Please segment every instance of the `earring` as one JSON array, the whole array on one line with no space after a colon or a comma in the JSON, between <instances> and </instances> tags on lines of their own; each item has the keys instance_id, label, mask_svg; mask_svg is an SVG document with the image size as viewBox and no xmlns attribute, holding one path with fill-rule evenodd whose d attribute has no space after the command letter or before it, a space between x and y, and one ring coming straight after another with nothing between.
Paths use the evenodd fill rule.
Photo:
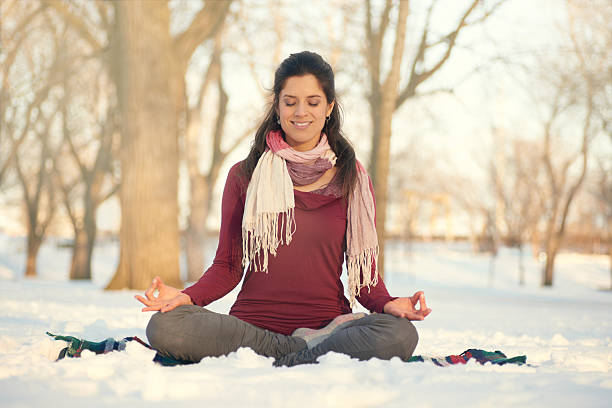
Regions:
<instances>
[{"instance_id":1,"label":"earring","mask_svg":"<svg viewBox=\"0 0 612 408\"><path fill-rule=\"evenodd\" d=\"M277 124L281 125L280 124L280 119L278 116L276 120Z\"/></svg>"},{"instance_id":2,"label":"earring","mask_svg":"<svg viewBox=\"0 0 612 408\"><path fill-rule=\"evenodd\" d=\"M330 116L327 116L326 119L326 123L329 122L330 118Z\"/></svg>"}]
</instances>

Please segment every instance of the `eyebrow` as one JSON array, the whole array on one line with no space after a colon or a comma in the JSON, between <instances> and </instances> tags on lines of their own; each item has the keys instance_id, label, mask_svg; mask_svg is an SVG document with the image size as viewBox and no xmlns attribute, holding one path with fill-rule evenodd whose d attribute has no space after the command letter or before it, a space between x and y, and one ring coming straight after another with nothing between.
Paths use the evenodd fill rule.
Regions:
<instances>
[{"instance_id":1,"label":"eyebrow","mask_svg":"<svg viewBox=\"0 0 612 408\"><path fill-rule=\"evenodd\" d=\"M284 96L283 94L283 98L292 98L297 99L297 97L292 95L285 94ZM306 97L307 98L313 98L315 97L322 98L322 96L320 95L311 95Z\"/></svg>"}]
</instances>

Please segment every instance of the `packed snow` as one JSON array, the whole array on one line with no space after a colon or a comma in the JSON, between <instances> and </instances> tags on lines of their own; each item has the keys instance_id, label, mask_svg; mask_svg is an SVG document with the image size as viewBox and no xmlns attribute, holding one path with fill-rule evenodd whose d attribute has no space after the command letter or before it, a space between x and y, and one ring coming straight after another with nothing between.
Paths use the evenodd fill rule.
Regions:
<instances>
[{"instance_id":1,"label":"packed snow","mask_svg":"<svg viewBox=\"0 0 612 408\"><path fill-rule=\"evenodd\" d=\"M487 254L474 254L467 243L391 244L387 253L387 285L392 295L409 295L423 289L433 313L424 321L415 323L421 338L415 354L439 355L458 354L469 348L503 351L507 356L526 355L529 365L482 366L476 363L441 368L429 363L405 363L397 359L360 362L334 352L319 358L320 364L283 368L273 368L271 358L260 357L246 347L225 357L205 359L193 366L163 367L151 362L155 353L136 343L128 343L125 351L99 355L85 351L81 359L54 360L65 343L49 339L45 331L97 341L136 335L146 340L145 329L150 313L142 313L132 291L105 292L101 289L113 274L118 251L116 243L99 244L95 251L93 282L69 282L67 275L71 252L52 240L42 247L39 259L39 276L34 279L23 278L25 240L0 235L0 406L5 407L61 406L66 407L134 406L271 407L433 407L442 406L465 407L550 407L609 407L612 400L612 297L608 257L563 253L558 256L554 288L539 287L542 263L525 254L526 285L518 285L518 252L504 247L493 261ZM236 290L208 307L217 312L227 312L237 294Z\"/></svg>"}]
</instances>

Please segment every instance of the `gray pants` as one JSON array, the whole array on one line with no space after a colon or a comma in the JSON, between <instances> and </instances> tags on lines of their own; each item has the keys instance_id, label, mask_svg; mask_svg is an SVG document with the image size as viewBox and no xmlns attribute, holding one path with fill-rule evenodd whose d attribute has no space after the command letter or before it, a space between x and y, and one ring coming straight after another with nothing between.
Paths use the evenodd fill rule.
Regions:
<instances>
[{"instance_id":1,"label":"gray pants","mask_svg":"<svg viewBox=\"0 0 612 408\"><path fill-rule=\"evenodd\" d=\"M418 342L417 330L409 320L385 314L371 314L359 319L350 321L341 325L327 338L313 348L308 349L304 340L300 338L277 333L254 326L233 316L215 313L200 307L191 305L178 307L170 312L162 313L158 312L152 316L146 329L147 337L152 347L161 354L183 362L198 362L205 357L226 355L243 347L249 347L258 354L276 359L274 364L278 366L289 366L308 363L315 363L318 357L330 351L342 353L361 360L367 360L373 357L387 360L396 356L405 361L411 356Z\"/></svg>"}]
</instances>

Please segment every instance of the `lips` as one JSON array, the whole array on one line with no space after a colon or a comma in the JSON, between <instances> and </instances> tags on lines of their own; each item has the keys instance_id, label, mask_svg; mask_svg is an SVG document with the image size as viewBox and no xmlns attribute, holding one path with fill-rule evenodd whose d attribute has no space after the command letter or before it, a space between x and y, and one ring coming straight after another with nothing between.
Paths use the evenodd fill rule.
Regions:
<instances>
[{"instance_id":1,"label":"lips","mask_svg":"<svg viewBox=\"0 0 612 408\"><path fill-rule=\"evenodd\" d=\"M298 129L305 129L313 122L309 121L305 121L301 122L295 121L291 121L292 125Z\"/></svg>"}]
</instances>

